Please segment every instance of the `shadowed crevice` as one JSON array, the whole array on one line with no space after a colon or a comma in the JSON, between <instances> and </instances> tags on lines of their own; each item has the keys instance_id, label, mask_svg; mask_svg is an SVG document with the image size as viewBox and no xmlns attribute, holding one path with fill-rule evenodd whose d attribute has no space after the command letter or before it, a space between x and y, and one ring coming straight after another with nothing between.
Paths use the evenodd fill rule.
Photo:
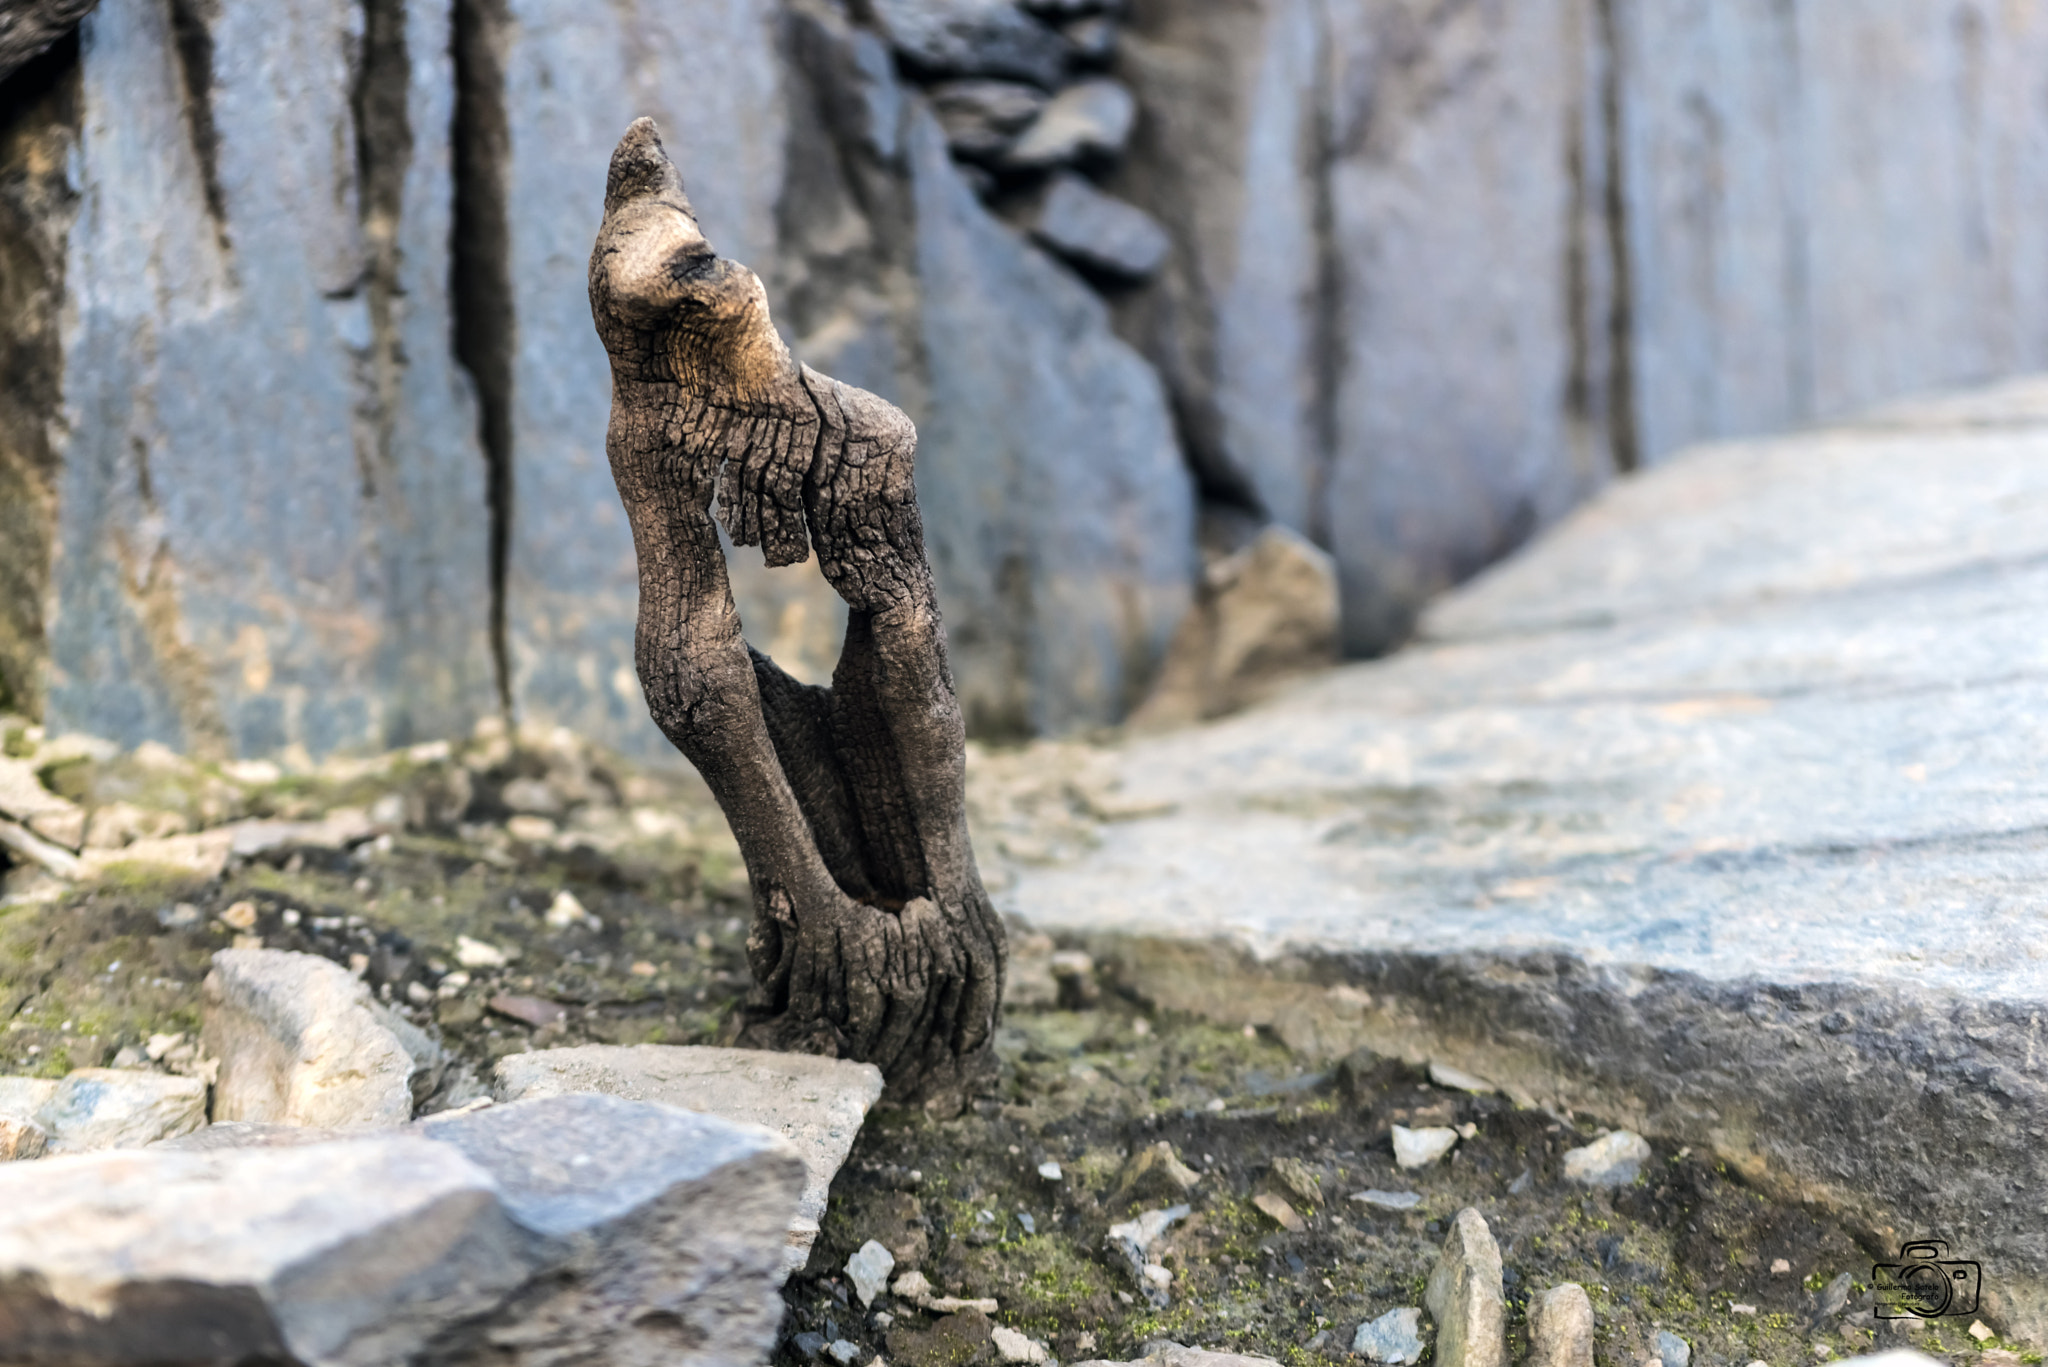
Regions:
<instances>
[{"instance_id":1,"label":"shadowed crevice","mask_svg":"<svg viewBox=\"0 0 2048 1367\"><path fill-rule=\"evenodd\" d=\"M512 711L506 604L511 529L514 512L512 414L516 321L511 280L508 206L509 129L504 99L504 52L508 17L504 0L456 0L453 12L453 56L457 90L453 131L454 207L451 292L456 360L471 376L479 401L479 436L486 463L491 598L489 632L501 709Z\"/></svg>"},{"instance_id":2,"label":"shadowed crevice","mask_svg":"<svg viewBox=\"0 0 2048 1367\"><path fill-rule=\"evenodd\" d=\"M212 28L219 18L218 0L168 0L173 46L184 91L184 110L188 135L199 167L205 203L223 253L231 249L224 192L219 172L219 135L213 111L215 48Z\"/></svg>"}]
</instances>

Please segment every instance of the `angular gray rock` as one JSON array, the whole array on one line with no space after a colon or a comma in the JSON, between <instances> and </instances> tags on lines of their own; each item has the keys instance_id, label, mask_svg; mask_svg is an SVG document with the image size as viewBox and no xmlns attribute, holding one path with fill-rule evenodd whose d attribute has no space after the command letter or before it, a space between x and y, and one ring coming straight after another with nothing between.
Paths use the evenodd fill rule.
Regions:
<instances>
[{"instance_id":1,"label":"angular gray rock","mask_svg":"<svg viewBox=\"0 0 2048 1367\"><path fill-rule=\"evenodd\" d=\"M571 1358L630 1367L751 1367L771 1350L784 1309L778 1291L786 1273L785 1234L806 1179L804 1163L783 1138L764 1127L608 1096L563 1096L499 1106L420 1122L415 1133L456 1150L493 1179L501 1206L514 1224L537 1240L528 1281L488 1316L443 1336L430 1360L454 1367L541 1367Z\"/></svg>"},{"instance_id":2,"label":"angular gray rock","mask_svg":"<svg viewBox=\"0 0 2048 1367\"><path fill-rule=\"evenodd\" d=\"M981 78L941 82L929 87L925 93L946 135L949 150L957 157L985 161L997 159L1044 109L1049 97L1040 87L1021 82Z\"/></svg>"},{"instance_id":3,"label":"angular gray rock","mask_svg":"<svg viewBox=\"0 0 2048 1367\"><path fill-rule=\"evenodd\" d=\"M1010 0L873 0L872 11L882 31L900 55L921 71L932 76L990 76L1019 78L1049 88L1057 86L1065 66L1065 45L1054 31L1025 14Z\"/></svg>"},{"instance_id":4,"label":"angular gray rock","mask_svg":"<svg viewBox=\"0 0 2048 1367\"><path fill-rule=\"evenodd\" d=\"M915 247L930 409L920 414L918 490L961 698L972 730L1053 733L1123 717L1149 681L1189 600L1194 572L1194 494L1157 376L1109 327L1106 309L1095 294L988 214L957 175L936 121L922 111L912 118L907 145L918 231Z\"/></svg>"},{"instance_id":5,"label":"angular gray rock","mask_svg":"<svg viewBox=\"0 0 2048 1367\"><path fill-rule=\"evenodd\" d=\"M416 1138L389 1138L317 1146L213 1153L115 1152L0 1167L0 1313L12 1327L9 1349L25 1362L89 1361L110 1367L159 1362L290 1358L322 1367L366 1367L410 1358L449 1323L487 1311L530 1275L523 1235L507 1220L490 1177L451 1148Z\"/></svg>"},{"instance_id":6,"label":"angular gray rock","mask_svg":"<svg viewBox=\"0 0 2048 1367\"><path fill-rule=\"evenodd\" d=\"M220 1063L212 1114L215 1121L244 1121L350 1130L394 1127L412 1119L416 1087L429 1085L439 1062L438 1050L421 1032L374 1001L366 985L341 966L318 956L280 950L230 950L218 951L204 984L203 1049Z\"/></svg>"},{"instance_id":7,"label":"angular gray rock","mask_svg":"<svg viewBox=\"0 0 2048 1367\"><path fill-rule=\"evenodd\" d=\"M473 392L449 349L452 77L447 3L408 4L394 29L366 46L361 16L312 3L207 5L184 34L153 0L104 0L79 26L79 130L72 163L78 197L62 271L72 312L60 353L62 423L46 724L133 744L150 738L211 755L388 746L420 736L461 734L496 704L488 637L491 597L483 464ZM402 116L358 125L357 104Z\"/></svg>"},{"instance_id":8,"label":"angular gray rock","mask_svg":"<svg viewBox=\"0 0 2048 1367\"><path fill-rule=\"evenodd\" d=\"M1548 1289L1531 1302L1529 1309L1530 1347L1527 1367L1594 1367L1594 1313L1588 1296L1583 1287L1571 1282Z\"/></svg>"},{"instance_id":9,"label":"angular gray rock","mask_svg":"<svg viewBox=\"0 0 2048 1367\"><path fill-rule=\"evenodd\" d=\"M410 1131L275 1148L262 1143L197 1152L175 1148L43 1161L32 1170L0 1169L0 1307L26 1360L119 1364L287 1358L319 1367L370 1367L396 1361L467 1367L487 1361L520 1367L578 1356L634 1367L679 1363L740 1367L768 1351L780 1316L781 1234L801 1181L801 1164L781 1139L761 1129L613 1098L575 1096L432 1120Z\"/></svg>"},{"instance_id":10,"label":"angular gray rock","mask_svg":"<svg viewBox=\"0 0 2048 1367\"><path fill-rule=\"evenodd\" d=\"M1684 1339L1668 1330L1660 1330L1656 1336L1657 1356L1662 1367L1690 1367L1692 1352L1690 1344Z\"/></svg>"},{"instance_id":11,"label":"angular gray rock","mask_svg":"<svg viewBox=\"0 0 2048 1367\"><path fill-rule=\"evenodd\" d=\"M1506 1314L1500 1252L1482 1215L1468 1207L1456 1216L1425 1291L1424 1301L1437 1326L1436 1361L1447 1367L1504 1367Z\"/></svg>"},{"instance_id":12,"label":"angular gray rock","mask_svg":"<svg viewBox=\"0 0 2048 1367\"><path fill-rule=\"evenodd\" d=\"M1235 1024L1312 1020L1330 1058L1360 1047L1450 1061L1518 1096L1689 1145L1787 1197L1816 1191L1875 1226L1934 1227L2001 1266L1995 1312L2048 1337L2048 1232L2007 1200L2011 1180L2048 1186L2048 1102L2032 1020L2048 1018L2048 980L2019 907L2048 873L2039 850L2013 833L2048 821L2048 806L2011 776L2048 760L2028 719L2048 708L2030 623L2048 609L2047 538L2026 510L2048 497L2047 387L2037 382L1883 412L1832 430L1700 450L1619 485L1529 551L1436 606L1423 643L1377 664L1352 666L1233 719L1105 754L1095 781L1145 817L1090 825L996 900L1047 934L1080 934L1121 983L1164 1008L1210 1012ZM1947 906L1938 943L1869 907ZM1909 1176L1880 1155L1903 1142L1952 1160ZM1248 938L1265 958L1139 940ZM1902 1112L1900 1089L1929 1100Z\"/></svg>"},{"instance_id":13,"label":"angular gray rock","mask_svg":"<svg viewBox=\"0 0 2048 1367\"><path fill-rule=\"evenodd\" d=\"M54 1154L81 1153L107 1149L136 1148L193 1131L206 1124L208 1088L203 1079L127 1069L93 1068L76 1070L59 1080L31 1118L48 1137L47 1150Z\"/></svg>"},{"instance_id":14,"label":"angular gray rock","mask_svg":"<svg viewBox=\"0 0 2048 1367\"><path fill-rule=\"evenodd\" d=\"M1140 208L1099 191L1083 177L1063 171L1052 178L1029 223L1032 237L1050 250L1085 269L1125 281L1140 281L1153 275L1163 263L1172 245L1164 229Z\"/></svg>"},{"instance_id":15,"label":"angular gray rock","mask_svg":"<svg viewBox=\"0 0 2048 1367\"><path fill-rule=\"evenodd\" d=\"M1400 1307L1359 1325L1353 1337L1351 1351L1372 1361L1399 1367L1418 1362L1426 1348L1420 1330L1421 1310L1415 1307Z\"/></svg>"},{"instance_id":16,"label":"angular gray rock","mask_svg":"<svg viewBox=\"0 0 2048 1367\"><path fill-rule=\"evenodd\" d=\"M1112 79L1096 77L1077 81L1058 92L1003 156L1004 164L1013 168L1036 169L1082 161L1114 158L1124 151L1137 117L1137 102L1129 88Z\"/></svg>"},{"instance_id":17,"label":"angular gray rock","mask_svg":"<svg viewBox=\"0 0 2048 1367\"><path fill-rule=\"evenodd\" d=\"M649 1101L773 1130L789 1141L803 1160L807 1179L786 1236L788 1270L801 1270L808 1258L828 1199L832 1178L843 1164L866 1114L882 1093L882 1074L872 1065L806 1055L694 1046L590 1046L512 1054L499 1061L494 1074L496 1094L505 1102L586 1092Z\"/></svg>"}]
</instances>

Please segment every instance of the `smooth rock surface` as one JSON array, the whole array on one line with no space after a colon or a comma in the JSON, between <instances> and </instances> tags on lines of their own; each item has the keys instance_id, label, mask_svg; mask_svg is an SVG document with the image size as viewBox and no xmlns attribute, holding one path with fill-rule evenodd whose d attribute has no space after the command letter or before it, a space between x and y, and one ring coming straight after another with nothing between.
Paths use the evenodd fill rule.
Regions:
<instances>
[{"instance_id":1,"label":"smooth rock surface","mask_svg":"<svg viewBox=\"0 0 2048 1367\"><path fill-rule=\"evenodd\" d=\"M59 1154L139 1147L194 1131L206 1123L208 1087L202 1079L126 1069L90 1068L75 1070L57 1083L32 1116L35 1123L48 1137L48 1152Z\"/></svg>"},{"instance_id":2,"label":"smooth rock surface","mask_svg":"<svg viewBox=\"0 0 2048 1367\"><path fill-rule=\"evenodd\" d=\"M1595 1318L1590 1299L1582 1286L1566 1283L1543 1292L1532 1301L1528 1310L1530 1341L1528 1367L1593 1367Z\"/></svg>"},{"instance_id":3,"label":"smooth rock surface","mask_svg":"<svg viewBox=\"0 0 2048 1367\"><path fill-rule=\"evenodd\" d=\"M1391 1127L1391 1143L1398 1168L1407 1169L1428 1166L1445 1156L1457 1143L1459 1136L1455 1130L1447 1127L1426 1127L1413 1129L1397 1125Z\"/></svg>"},{"instance_id":4,"label":"smooth rock surface","mask_svg":"<svg viewBox=\"0 0 2048 1367\"><path fill-rule=\"evenodd\" d=\"M1506 1360L1506 1309L1500 1251L1482 1215L1468 1207L1455 1217L1425 1291L1424 1301L1436 1325L1435 1360L1447 1367L1504 1367Z\"/></svg>"},{"instance_id":5,"label":"smooth rock surface","mask_svg":"<svg viewBox=\"0 0 2048 1367\"><path fill-rule=\"evenodd\" d=\"M217 952L203 987L206 1002L202 1040L206 1053L220 1062L212 1113L215 1121L244 1121L350 1130L396 1127L412 1119L415 1079L430 1076L439 1052L419 1031L373 1001L366 985L339 965L319 956L282 951L229 949Z\"/></svg>"},{"instance_id":6,"label":"smooth rock surface","mask_svg":"<svg viewBox=\"0 0 2048 1367\"><path fill-rule=\"evenodd\" d=\"M1078 266L1126 281L1144 280L1154 274L1165 260L1172 244L1164 229L1144 210L1097 190L1091 182L1068 171L1054 175L1031 221L1030 233L1039 243Z\"/></svg>"},{"instance_id":7,"label":"smooth rock surface","mask_svg":"<svg viewBox=\"0 0 2048 1367\"><path fill-rule=\"evenodd\" d=\"M498 1063L493 1086L501 1100L512 1101L584 1092L655 1102L774 1130L792 1143L805 1164L806 1180L787 1234L786 1265L792 1271L804 1266L815 1239L834 1175L845 1160L868 1110L882 1094L881 1072L871 1065L804 1055L693 1046L588 1046L509 1055Z\"/></svg>"},{"instance_id":8,"label":"smooth rock surface","mask_svg":"<svg viewBox=\"0 0 2048 1367\"><path fill-rule=\"evenodd\" d=\"M1563 1156L1563 1173L1568 1180L1588 1187L1620 1187L1633 1181L1651 1156L1650 1146L1641 1136L1629 1131L1615 1131L1585 1146L1568 1150Z\"/></svg>"},{"instance_id":9,"label":"smooth rock surface","mask_svg":"<svg viewBox=\"0 0 2048 1367\"><path fill-rule=\"evenodd\" d=\"M1613 489L1545 540L1432 609L1424 643L1381 662L1343 668L1230 720L1121 748L1099 774L1133 816L1089 825L996 898L1042 931L1093 935L1096 958L1157 1003L1281 1029L1337 1058L1354 1047L1453 1064L1523 1096L1706 1151L1779 1193L1822 1193L1880 1227L1938 1224L1985 1265L1987 1307L2048 1338L2048 1233L2006 1206L2009 1181L2048 1185L2048 1092L2039 1071L2048 993L2032 891L2048 878L2047 804L2030 776L2048 767L2048 651L2032 624L2048 609L2048 430L2036 381L1886 412L1805 435L1701 449ZM1901 1146L1951 1157L1909 1177L1892 1158ZM1189 942L1233 940L1248 954ZM1902 1112L1901 1087L1927 1101Z\"/></svg>"},{"instance_id":10,"label":"smooth rock surface","mask_svg":"<svg viewBox=\"0 0 2048 1367\"><path fill-rule=\"evenodd\" d=\"M1361 1323L1354 1334L1351 1351L1373 1361L1397 1367L1418 1362L1426 1348L1420 1330L1421 1310L1415 1307L1401 1307L1389 1311L1373 1320Z\"/></svg>"}]
</instances>

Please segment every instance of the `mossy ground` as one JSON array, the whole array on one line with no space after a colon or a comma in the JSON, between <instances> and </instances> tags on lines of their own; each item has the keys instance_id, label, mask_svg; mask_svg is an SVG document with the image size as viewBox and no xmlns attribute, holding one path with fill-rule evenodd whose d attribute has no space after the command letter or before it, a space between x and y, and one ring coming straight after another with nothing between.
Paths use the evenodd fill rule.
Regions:
<instances>
[{"instance_id":1,"label":"mossy ground","mask_svg":"<svg viewBox=\"0 0 2048 1367\"><path fill-rule=\"evenodd\" d=\"M1791 1367L1906 1342L1964 1364L2018 1363L2022 1356L1966 1337L1967 1321L1873 1321L1859 1296L1875 1255L1823 1212L1769 1201L1703 1156L1662 1146L1638 1182L1609 1193L1565 1183L1560 1156L1596 1131L1502 1098L1442 1090L1400 1062L1364 1057L1313 1067L1270 1036L1157 1013L1112 994L1071 1009L1010 1010L1000 1034L1000 1089L953 1120L885 1108L871 1117L838 1181L810 1269L791 1280L781 1364L796 1367L796 1335L817 1332L904 1367L991 1359L969 1316L933 1333L930 1316L886 1296L863 1309L840 1268L871 1237L904 1251L944 1294L998 1301L996 1320L1045 1342L1060 1359L1135 1357L1152 1338L1269 1356L1290 1364L1345 1361L1356 1325L1399 1305L1417 1305L1449 1219L1468 1205L1485 1215L1503 1250L1515 1353L1529 1296L1565 1280L1585 1285L1598 1313L1600 1367L1638 1367L1663 1329L1687 1339L1699 1367ZM89 804L120 799L181 812L196 826L242 815L300 816L397 797L414 813L463 798L447 819L418 821L347 851L280 848L203 885L140 873L48 902L0 909L0 1072L49 1075L107 1063L156 1034L193 1033L208 956L238 941L323 954L358 971L380 997L438 1031L478 1078L505 1052L578 1043L711 1042L745 987L745 887L730 837L699 783L551 762L499 744L455 781L450 761L388 765L364 776L251 784L192 767L171 778L126 764L67 764L48 779ZM1176 1198L1193 1208L1153 1251L1173 1275L1170 1305L1155 1309L1104 1241L1109 1225ZM516 838L501 794L519 776L548 776L576 798L549 839ZM1128 1155L1164 1140L1202 1177L1188 1196L1117 1194ZM1448 1159L1418 1171L1396 1171L1388 1135L1394 1124L1474 1126ZM1415 1210L1391 1213L1347 1199L1365 1187L1419 1192ZM1319 1184L1319 1204L1277 1182L1273 1161L1296 1158ZM1857 1282L1842 1313L1815 1320L1824 1286L1845 1272ZM1290 1233L1252 1203L1267 1190L1285 1197L1306 1222ZM461 966L458 936L507 952L503 966ZM546 913L565 890L600 923L552 924ZM555 1003L564 1014L544 1025L521 1019L511 996Z\"/></svg>"}]
</instances>

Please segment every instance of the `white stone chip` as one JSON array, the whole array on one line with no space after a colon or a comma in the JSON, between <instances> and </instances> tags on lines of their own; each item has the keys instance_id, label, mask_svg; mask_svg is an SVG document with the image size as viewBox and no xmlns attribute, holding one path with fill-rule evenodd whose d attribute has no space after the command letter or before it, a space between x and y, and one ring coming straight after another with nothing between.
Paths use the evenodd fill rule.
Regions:
<instances>
[{"instance_id":1,"label":"white stone chip","mask_svg":"<svg viewBox=\"0 0 2048 1367\"><path fill-rule=\"evenodd\" d=\"M991 1330L991 1341L1002 1362L1017 1364L1040 1364L1048 1361L1049 1355L1046 1347L1018 1331L1005 1326L994 1326Z\"/></svg>"},{"instance_id":2,"label":"white stone chip","mask_svg":"<svg viewBox=\"0 0 2048 1367\"><path fill-rule=\"evenodd\" d=\"M1056 1182L1063 1180L1063 1171L1059 1162L1049 1161L1038 1165L1037 1172L1040 1177L1046 1180Z\"/></svg>"},{"instance_id":3,"label":"white stone chip","mask_svg":"<svg viewBox=\"0 0 2048 1367\"><path fill-rule=\"evenodd\" d=\"M845 1266L846 1271L863 1306L871 1306L874 1300L887 1286L889 1274L894 1269L895 1259L892 1253L878 1241L870 1239L850 1256Z\"/></svg>"},{"instance_id":4,"label":"white stone chip","mask_svg":"<svg viewBox=\"0 0 2048 1367\"><path fill-rule=\"evenodd\" d=\"M1396 1125L1391 1127L1393 1148L1397 1166L1405 1170L1430 1165L1445 1156L1457 1144L1459 1136L1456 1130L1446 1127L1430 1127L1414 1129Z\"/></svg>"},{"instance_id":5,"label":"white stone chip","mask_svg":"<svg viewBox=\"0 0 2048 1367\"><path fill-rule=\"evenodd\" d=\"M1498 1090L1496 1085L1480 1077L1447 1064L1432 1061L1427 1068L1432 1082L1441 1087L1481 1095L1490 1094Z\"/></svg>"},{"instance_id":6,"label":"white stone chip","mask_svg":"<svg viewBox=\"0 0 2048 1367\"><path fill-rule=\"evenodd\" d=\"M1619 1187L1633 1181L1652 1154L1646 1140L1632 1131L1617 1130L1583 1147L1566 1151L1562 1169L1568 1180L1590 1187Z\"/></svg>"},{"instance_id":7,"label":"white stone chip","mask_svg":"<svg viewBox=\"0 0 2048 1367\"><path fill-rule=\"evenodd\" d=\"M1417 1307L1399 1307L1358 1326L1351 1347L1353 1353L1362 1355L1371 1361L1401 1367L1418 1362L1425 1350L1420 1330L1421 1310Z\"/></svg>"}]
</instances>

